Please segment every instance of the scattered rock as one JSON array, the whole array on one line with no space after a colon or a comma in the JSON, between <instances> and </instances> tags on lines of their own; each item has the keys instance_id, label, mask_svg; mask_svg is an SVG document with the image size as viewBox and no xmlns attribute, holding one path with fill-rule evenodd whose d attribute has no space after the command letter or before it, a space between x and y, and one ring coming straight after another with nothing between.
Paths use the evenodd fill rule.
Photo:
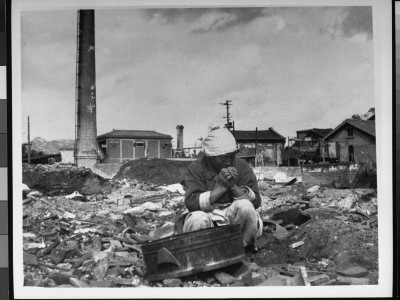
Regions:
<instances>
[{"instance_id":1,"label":"scattered rock","mask_svg":"<svg viewBox=\"0 0 400 300\"><path fill-rule=\"evenodd\" d=\"M265 190L269 188L269 184L267 182L263 181L258 181L258 186L260 191Z\"/></svg>"},{"instance_id":2,"label":"scattered rock","mask_svg":"<svg viewBox=\"0 0 400 300\"><path fill-rule=\"evenodd\" d=\"M144 202L146 203L142 204L142 207L146 210L153 212L157 212L161 210L162 208L162 203L160 202L152 203L154 202Z\"/></svg>"},{"instance_id":3,"label":"scattered rock","mask_svg":"<svg viewBox=\"0 0 400 300\"><path fill-rule=\"evenodd\" d=\"M25 250L38 249L42 249L46 247L47 246L43 243L24 243L23 245L23 249Z\"/></svg>"},{"instance_id":4,"label":"scattered rock","mask_svg":"<svg viewBox=\"0 0 400 300\"><path fill-rule=\"evenodd\" d=\"M91 281L90 282L90 286L93 287L105 287L103 288L115 287L115 283L111 280L93 280Z\"/></svg>"},{"instance_id":5,"label":"scattered rock","mask_svg":"<svg viewBox=\"0 0 400 300\"><path fill-rule=\"evenodd\" d=\"M320 274L322 275L319 275L308 277L309 281L312 286L317 286L330 280L330 278L329 276L325 274Z\"/></svg>"},{"instance_id":6,"label":"scattered rock","mask_svg":"<svg viewBox=\"0 0 400 300\"><path fill-rule=\"evenodd\" d=\"M124 211L124 214L138 215L142 215L145 211L146 210L143 206L139 206L137 207L131 208Z\"/></svg>"},{"instance_id":7,"label":"scattered rock","mask_svg":"<svg viewBox=\"0 0 400 300\"><path fill-rule=\"evenodd\" d=\"M99 251L93 250L92 253L93 260L97 263L99 261L109 257L112 257L114 253L112 253L108 252L108 253L104 251Z\"/></svg>"},{"instance_id":8,"label":"scattered rock","mask_svg":"<svg viewBox=\"0 0 400 300\"><path fill-rule=\"evenodd\" d=\"M337 270L337 273L344 276L351 277L358 277L356 278L364 277L368 275L369 271L359 266L356 266L342 270Z\"/></svg>"},{"instance_id":9,"label":"scattered rock","mask_svg":"<svg viewBox=\"0 0 400 300\"><path fill-rule=\"evenodd\" d=\"M273 234L273 235L276 239L281 240L285 239L289 234L289 232L283 227L277 224L276 225L276 229L274 233Z\"/></svg>"},{"instance_id":10,"label":"scattered rock","mask_svg":"<svg viewBox=\"0 0 400 300\"><path fill-rule=\"evenodd\" d=\"M57 285L68 284L70 283L70 278L73 276L69 275L63 273L55 272L50 274L49 278L53 280Z\"/></svg>"},{"instance_id":11,"label":"scattered rock","mask_svg":"<svg viewBox=\"0 0 400 300\"><path fill-rule=\"evenodd\" d=\"M39 198L43 196L43 193L42 193L38 191L32 191L27 194L27 198Z\"/></svg>"},{"instance_id":12,"label":"scattered rock","mask_svg":"<svg viewBox=\"0 0 400 300\"><path fill-rule=\"evenodd\" d=\"M319 190L320 188L321 187L317 185L312 187L308 189L307 188L307 193L313 193Z\"/></svg>"},{"instance_id":13,"label":"scattered rock","mask_svg":"<svg viewBox=\"0 0 400 300\"><path fill-rule=\"evenodd\" d=\"M219 283L223 286L226 286L232 284L234 281L235 283L235 278L233 276L223 272L216 272L215 275L215 277Z\"/></svg>"},{"instance_id":14,"label":"scattered rock","mask_svg":"<svg viewBox=\"0 0 400 300\"><path fill-rule=\"evenodd\" d=\"M369 278L365 278L349 277L340 276L336 279L337 281L337 285L369 285L370 281Z\"/></svg>"},{"instance_id":15,"label":"scattered rock","mask_svg":"<svg viewBox=\"0 0 400 300\"><path fill-rule=\"evenodd\" d=\"M165 218L173 216L175 213L172 211L162 211L158 216L162 218Z\"/></svg>"},{"instance_id":16,"label":"scattered rock","mask_svg":"<svg viewBox=\"0 0 400 300\"><path fill-rule=\"evenodd\" d=\"M58 264L62 262L64 259L66 255L66 251L59 249L53 249L51 252L51 260L52 260L54 264Z\"/></svg>"},{"instance_id":17,"label":"scattered rock","mask_svg":"<svg viewBox=\"0 0 400 300\"><path fill-rule=\"evenodd\" d=\"M183 284L181 279L175 278L173 279L165 279L163 280L163 284L168 287L181 287Z\"/></svg>"},{"instance_id":18,"label":"scattered rock","mask_svg":"<svg viewBox=\"0 0 400 300\"><path fill-rule=\"evenodd\" d=\"M70 283L75 287L89 287L90 285L86 282L82 280L80 280L76 278L70 278Z\"/></svg>"},{"instance_id":19,"label":"scattered rock","mask_svg":"<svg viewBox=\"0 0 400 300\"><path fill-rule=\"evenodd\" d=\"M304 241L300 241L295 243L294 243L290 245L290 249L291 247L293 249L301 246L304 245Z\"/></svg>"},{"instance_id":20,"label":"scattered rock","mask_svg":"<svg viewBox=\"0 0 400 300\"><path fill-rule=\"evenodd\" d=\"M97 177L91 177L86 180L82 188L82 193L86 195L94 195L103 193L99 180Z\"/></svg>"},{"instance_id":21,"label":"scattered rock","mask_svg":"<svg viewBox=\"0 0 400 300\"><path fill-rule=\"evenodd\" d=\"M258 238L257 239L255 243L256 247L260 250L265 248L268 243L268 239L264 236L262 236Z\"/></svg>"},{"instance_id":22,"label":"scattered rock","mask_svg":"<svg viewBox=\"0 0 400 300\"><path fill-rule=\"evenodd\" d=\"M29 265L36 266L38 265L38 261L36 256L32 254L28 253L24 251L23 254L23 262L25 265Z\"/></svg>"},{"instance_id":23,"label":"scattered rock","mask_svg":"<svg viewBox=\"0 0 400 300\"><path fill-rule=\"evenodd\" d=\"M116 267L110 268L107 270L106 274L107 276L112 275L118 276L119 275L124 275L125 273L123 269L121 267L117 266Z\"/></svg>"},{"instance_id":24,"label":"scattered rock","mask_svg":"<svg viewBox=\"0 0 400 300\"><path fill-rule=\"evenodd\" d=\"M93 274L94 280L103 280L106 274L108 269L108 265L107 261L103 260L98 264L97 265L95 269L94 268Z\"/></svg>"},{"instance_id":25,"label":"scattered rock","mask_svg":"<svg viewBox=\"0 0 400 300\"><path fill-rule=\"evenodd\" d=\"M358 200L353 196L350 196L350 195L345 198L337 202L337 206L343 209L349 210L356 204L354 203Z\"/></svg>"},{"instance_id":26,"label":"scattered rock","mask_svg":"<svg viewBox=\"0 0 400 300\"><path fill-rule=\"evenodd\" d=\"M149 238L150 236L152 240L155 240L170 236L174 234L174 223L170 222L166 222L161 228L157 228L152 231L149 234Z\"/></svg>"},{"instance_id":27,"label":"scattered rock","mask_svg":"<svg viewBox=\"0 0 400 300\"><path fill-rule=\"evenodd\" d=\"M290 277L284 276L279 275L279 276L272 277L265 280L259 284L257 285L260 286L291 286L293 285Z\"/></svg>"}]
</instances>

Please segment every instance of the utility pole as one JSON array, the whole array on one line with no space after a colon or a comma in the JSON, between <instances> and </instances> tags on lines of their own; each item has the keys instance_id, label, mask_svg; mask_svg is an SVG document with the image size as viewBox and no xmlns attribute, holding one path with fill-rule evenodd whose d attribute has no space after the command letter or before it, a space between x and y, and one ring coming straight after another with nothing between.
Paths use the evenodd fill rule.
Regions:
<instances>
[{"instance_id":1,"label":"utility pole","mask_svg":"<svg viewBox=\"0 0 400 300\"><path fill-rule=\"evenodd\" d=\"M232 123L231 125L230 118L232 117L229 112L229 109L232 104L231 105L232 100L227 100L223 103L220 103L220 105L222 105L226 106L227 113L226 117L223 117L227 119L227 124L225 126L229 131L232 127Z\"/></svg>"},{"instance_id":2,"label":"utility pole","mask_svg":"<svg viewBox=\"0 0 400 300\"><path fill-rule=\"evenodd\" d=\"M28 115L28 162L30 165L31 161L31 148L30 144L31 146L30 139L30 120Z\"/></svg>"}]
</instances>

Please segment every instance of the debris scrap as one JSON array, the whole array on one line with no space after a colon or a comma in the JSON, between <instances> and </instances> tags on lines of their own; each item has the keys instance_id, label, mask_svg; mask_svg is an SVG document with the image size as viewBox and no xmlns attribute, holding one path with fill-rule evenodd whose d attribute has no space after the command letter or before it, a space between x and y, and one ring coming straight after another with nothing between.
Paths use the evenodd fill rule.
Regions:
<instances>
[{"instance_id":1,"label":"debris scrap","mask_svg":"<svg viewBox=\"0 0 400 300\"><path fill-rule=\"evenodd\" d=\"M296 180L277 182L270 180L259 181L262 202L258 211L263 221L262 235L255 241L256 251L246 255L242 262L214 270L158 281L149 281L142 250L143 245L178 233L175 223L185 216L183 175L188 163L171 166L171 162L160 162L160 175L154 176L152 164L144 160L124 164L115 179L105 179L97 176L87 169L62 166L56 163L51 165L24 165L23 178L23 254L24 282L25 286L48 287L147 287L292 286L361 285L378 283L377 194L376 188L337 189L330 186L312 185ZM128 167L137 166L135 170Z\"/></svg>"}]
</instances>

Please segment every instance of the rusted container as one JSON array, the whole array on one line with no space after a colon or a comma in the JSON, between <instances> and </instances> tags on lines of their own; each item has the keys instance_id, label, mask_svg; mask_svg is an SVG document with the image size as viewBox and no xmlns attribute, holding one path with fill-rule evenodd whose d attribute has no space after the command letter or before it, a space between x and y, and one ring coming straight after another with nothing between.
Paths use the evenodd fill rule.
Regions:
<instances>
[{"instance_id":1,"label":"rusted container","mask_svg":"<svg viewBox=\"0 0 400 300\"><path fill-rule=\"evenodd\" d=\"M240 224L236 224L199 230L185 233L168 237L143 245L142 250L147 270L149 280L152 281L162 280L168 278L176 278L200 272L203 272L227 266L240 261L245 257Z\"/></svg>"}]
</instances>

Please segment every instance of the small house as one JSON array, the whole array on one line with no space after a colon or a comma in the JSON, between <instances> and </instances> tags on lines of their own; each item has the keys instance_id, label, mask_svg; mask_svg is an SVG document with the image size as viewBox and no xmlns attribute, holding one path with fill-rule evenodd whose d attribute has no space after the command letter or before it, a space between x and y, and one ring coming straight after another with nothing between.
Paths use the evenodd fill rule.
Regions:
<instances>
[{"instance_id":1,"label":"small house","mask_svg":"<svg viewBox=\"0 0 400 300\"><path fill-rule=\"evenodd\" d=\"M251 130L253 131L235 130L232 133L236 140L238 146L239 152L237 156L246 160L250 164L254 166L275 166L282 163L282 152L286 139L271 127L267 130Z\"/></svg>"},{"instance_id":2,"label":"small house","mask_svg":"<svg viewBox=\"0 0 400 300\"><path fill-rule=\"evenodd\" d=\"M302 130L296 131L297 135L294 143L291 147L300 150L300 152L306 152L313 151L317 150L320 144L324 137L332 131L332 128L321 129L319 128L311 128L313 129Z\"/></svg>"},{"instance_id":3,"label":"small house","mask_svg":"<svg viewBox=\"0 0 400 300\"><path fill-rule=\"evenodd\" d=\"M157 131L135 130L113 130L113 131L103 134L97 137L98 143L105 155L104 163L123 163L130 160L144 158L171 158L172 136L156 132Z\"/></svg>"},{"instance_id":4,"label":"small house","mask_svg":"<svg viewBox=\"0 0 400 300\"><path fill-rule=\"evenodd\" d=\"M374 117L368 120L347 119L344 121L323 138L326 143L324 149L321 149L326 156L335 157L341 162L369 162L371 161L376 162L376 147L375 124L375 119Z\"/></svg>"}]
</instances>

